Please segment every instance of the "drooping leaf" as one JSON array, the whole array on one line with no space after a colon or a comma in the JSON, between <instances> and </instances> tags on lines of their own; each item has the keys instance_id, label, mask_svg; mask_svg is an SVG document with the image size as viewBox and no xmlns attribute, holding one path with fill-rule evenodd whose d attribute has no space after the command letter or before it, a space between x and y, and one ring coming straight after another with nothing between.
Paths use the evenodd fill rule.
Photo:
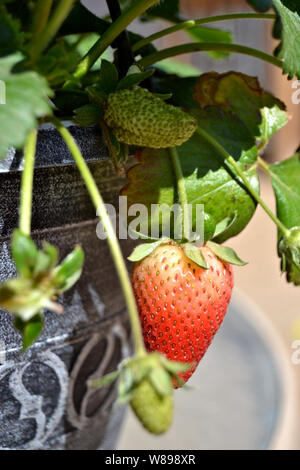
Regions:
<instances>
[{"instance_id":1,"label":"drooping leaf","mask_svg":"<svg viewBox=\"0 0 300 470\"><path fill-rule=\"evenodd\" d=\"M231 72L220 74L214 72L210 72L200 76L195 87L194 100L203 108L209 105L213 106L217 106L227 111L231 111L237 115L248 128L252 135L259 139L262 131L260 127L262 120L261 110L267 108L271 110L275 107L281 110L285 110L284 104L279 100L269 93L265 92L261 87L256 77L252 77L238 72Z\"/></svg>"},{"instance_id":2,"label":"drooping leaf","mask_svg":"<svg viewBox=\"0 0 300 470\"><path fill-rule=\"evenodd\" d=\"M29 132L36 127L38 118L51 113L51 108L49 103L47 97L53 95L47 84L45 79L35 72L12 73L12 67L20 60L19 56L13 55L0 59L0 79L5 83L6 104L0 106L0 159L5 156L9 147L22 148Z\"/></svg>"},{"instance_id":3,"label":"drooping leaf","mask_svg":"<svg viewBox=\"0 0 300 470\"><path fill-rule=\"evenodd\" d=\"M293 8L293 2L277 0L273 0L273 2L279 12L282 24L282 41L278 53L279 58L283 59L283 72L288 74L291 79L295 75L300 79L300 57L299 53L300 45L300 6L298 1L297 3L297 7Z\"/></svg>"},{"instance_id":4,"label":"drooping leaf","mask_svg":"<svg viewBox=\"0 0 300 470\"><path fill-rule=\"evenodd\" d=\"M23 339L23 351L29 347L37 338L40 334L42 330L43 326L43 317L40 313L31 318L29 321L25 322L20 318L16 317L14 325L17 330L21 332Z\"/></svg>"}]
</instances>

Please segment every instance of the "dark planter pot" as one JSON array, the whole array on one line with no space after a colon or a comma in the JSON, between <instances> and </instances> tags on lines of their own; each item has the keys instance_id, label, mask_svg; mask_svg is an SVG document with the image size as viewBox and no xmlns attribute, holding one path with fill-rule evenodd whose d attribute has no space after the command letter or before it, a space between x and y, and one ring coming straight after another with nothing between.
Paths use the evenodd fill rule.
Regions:
<instances>
[{"instance_id":1,"label":"dark planter pot","mask_svg":"<svg viewBox=\"0 0 300 470\"><path fill-rule=\"evenodd\" d=\"M64 143L56 131L52 129L44 129L39 132L35 173L32 226L34 239L38 242L45 240L58 246L62 258L77 244L81 244L86 254L86 258L82 277L76 285L60 299L66 309L60 316L46 311L44 330L38 341L23 354L20 335L13 328L13 317L0 310L0 449L113 449L116 443L124 409L115 406L116 387L90 391L85 382L116 369L119 363L130 352L129 323L121 290L106 242L98 239L96 235L97 217L81 178ZM0 282L15 275L15 269L10 256L10 235L18 223L18 214L21 155L12 153L0 167ZM100 135L94 128L83 129L72 127L71 131L81 148L106 202L117 203L119 190L124 183L113 171ZM125 241L122 246L125 256L130 252L131 242Z\"/></svg>"}]
</instances>

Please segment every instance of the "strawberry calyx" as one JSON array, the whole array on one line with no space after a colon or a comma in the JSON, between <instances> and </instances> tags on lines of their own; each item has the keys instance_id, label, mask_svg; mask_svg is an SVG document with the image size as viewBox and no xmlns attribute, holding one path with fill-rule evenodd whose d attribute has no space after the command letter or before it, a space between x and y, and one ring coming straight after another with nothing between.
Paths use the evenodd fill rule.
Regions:
<instances>
[{"instance_id":1,"label":"strawberry calyx","mask_svg":"<svg viewBox=\"0 0 300 470\"><path fill-rule=\"evenodd\" d=\"M119 369L100 378L101 379L91 380L87 384L92 388L101 388L109 385L118 378L120 379L118 393L118 402L122 404L128 402L132 397L135 387L139 385L145 379L149 380L157 393L161 396L166 396L172 394L173 390L172 378L181 385L182 381L178 375L178 373L187 371L193 364L188 364L175 361L171 361L167 359L161 354L157 352L140 355L124 360L120 365Z\"/></svg>"},{"instance_id":2,"label":"strawberry calyx","mask_svg":"<svg viewBox=\"0 0 300 470\"><path fill-rule=\"evenodd\" d=\"M129 402L133 411L146 429L154 434L160 434L166 431L171 426L173 415L173 394L174 390L173 383L179 386L184 385L178 374L178 373L187 371L192 365L168 360L161 354L157 352L141 355L124 360L121 364L119 370L112 372L97 380L90 380L88 384L91 388L96 388L108 386L119 377L118 396L118 403L123 404Z\"/></svg>"},{"instance_id":3,"label":"strawberry calyx","mask_svg":"<svg viewBox=\"0 0 300 470\"><path fill-rule=\"evenodd\" d=\"M185 242L187 241L180 242L164 237L153 242L144 243L136 246L131 254L128 258L129 261L138 262L150 255L158 246L164 244L181 246L188 258L199 266L204 269L208 269L206 261L201 251L201 246L208 246L215 254L220 259L233 265L243 266L247 264L247 262L243 261L231 247L224 246L210 240L209 240L203 245L198 242Z\"/></svg>"},{"instance_id":4,"label":"strawberry calyx","mask_svg":"<svg viewBox=\"0 0 300 470\"><path fill-rule=\"evenodd\" d=\"M287 236L283 236L279 241L278 246L278 252L281 257L281 271L286 273L287 278L288 282L293 282L296 286L300 284L300 227L294 227L289 230L289 234Z\"/></svg>"}]
</instances>

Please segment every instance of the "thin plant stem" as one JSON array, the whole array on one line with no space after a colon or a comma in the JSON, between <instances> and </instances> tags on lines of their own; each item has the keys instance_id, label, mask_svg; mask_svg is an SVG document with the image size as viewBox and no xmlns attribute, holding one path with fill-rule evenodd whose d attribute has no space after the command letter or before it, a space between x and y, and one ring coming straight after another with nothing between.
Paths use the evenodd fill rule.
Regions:
<instances>
[{"instance_id":1,"label":"thin plant stem","mask_svg":"<svg viewBox=\"0 0 300 470\"><path fill-rule=\"evenodd\" d=\"M114 146L111 140L108 128L104 120L102 118L100 121L100 126L104 136L109 152L115 171L119 174L124 174L124 169L120 168L120 167Z\"/></svg>"},{"instance_id":2,"label":"thin plant stem","mask_svg":"<svg viewBox=\"0 0 300 470\"><path fill-rule=\"evenodd\" d=\"M30 235L31 229L32 196L33 182L34 164L36 148L37 130L31 131L28 137L25 145L24 154L24 168L22 173L21 184L21 194L20 209L19 226L21 231L26 235Z\"/></svg>"},{"instance_id":3,"label":"thin plant stem","mask_svg":"<svg viewBox=\"0 0 300 470\"><path fill-rule=\"evenodd\" d=\"M54 37L67 17L71 10L76 0L60 0L57 5L47 25L42 34L39 34L31 48L31 61L36 63L36 61L45 48Z\"/></svg>"},{"instance_id":4,"label":"thin plant stem","mask_svg":"<svg viewBox=\"0 0 300 470\"><path fill-rule=\"evenodd\" d=\"M261 169L267 174L270 176L272 175L271 171L270 171L268 163L267 163L260 157L258 157L258 164Z\"/></svg>"},{"instance_id":5,"label":"thin plant stem","mask_svg":"<svg viewBox=\"0 0 300 470\"><path fill-rule=\"evenodd\" d=\"M58 130L69 149L75 161L82 178L84 181L92 201L102 222L106 232L109 246L118 274L126 302L127 307L132 327L135 344L136 354L141 355L146 354L140 323L135 300L126 266L116 234L104 204L102 197L94 179L83 157L79 148L70 132L55 118L50 119Z\"/></svg>"},{"instance_id":6,"label":"thin plant stem","mask_svg":"<svg viewBox=\"0 0 300 470\"><path fill-rule=\"evenodd\" d=\"M278 67L282 69L282 61L274 57L259 50L238 44L218 43L204 43L194 42L171 47L153 53L140 59L137 64L143 67L147 67L154 64L159 61L172 57L188 53L197 52L210 51L233 52L250 56L255 57Z\"/></svg>"},{"instance_id":7,"label":"thin plant stem","mask_svg":"<svg viewBox=\"0 0 300 470\"><path fill-rule=\"evenodd\" d=\"M204 24L221 21L236 19L276 19L276 14L238 13L236 14L229 14L221 15L206 17L194 20L183 21L165 29L159 31L147 37L140 40L133 45L132 50L135 52L157 39L161 38L178 31L187 29Z\"/></svg>"},{"instance_id":8,"label":"thin plant stem","mask_svg":"<svg viewBox=\"0 0 300 470\"><path fill-rule=\"evenodd\" d=\"M45 28L48 21L51 9L53 4L53 0L38 0L37 4L34 10L34 14L32 28L33 37L32 44L36 41L37 38Z\"/></svg>"},{"instance_id":9,"label":"thin plant stem","mask_svg":"<svg viewBox=\"0 0 300 470\"><path fill-rule=\"evenodd\" d=\"M136 0L131 7L124 11L118 18L103 34L86 55L79 63L73 75L75 80L80 80L84 76L103 53L111 44L127 27L134 19L142 14L151 6L158 2L158 0Z\"/></svg>"},{"instance_id":10,"label":"thin plant stem","mask_svg":"<svg viewBox=\"0 0 300 470\"><path fill-rule=\"evenodd\" d=\"M289 236L290 232L282 223L270 209L257 192L252 187L243 171L239 166L235 160L214 138L201 128L198 128L197 131L198 134L205 139L225 158L225 163L228 162L228 166L232 166L236 173L240 178L246 188L253 198L264 210L271 219L276 225L285 237Z\"/></svg>"},{"instance_id":11,"label":"thin plant stem","mask_svg":"<svg viewBox=\"0 0 300 470\"><path fill-rule=\"evenodd\" d=\"M188 203L187 194L186 190L184 177L177 149L175 148L170 148L169 151L173 166L177 182L177 187L179 199L182 211L182 220L183 236L186 240L190 240L190 224L188 208Z\"/></svg>"}]
</instances>

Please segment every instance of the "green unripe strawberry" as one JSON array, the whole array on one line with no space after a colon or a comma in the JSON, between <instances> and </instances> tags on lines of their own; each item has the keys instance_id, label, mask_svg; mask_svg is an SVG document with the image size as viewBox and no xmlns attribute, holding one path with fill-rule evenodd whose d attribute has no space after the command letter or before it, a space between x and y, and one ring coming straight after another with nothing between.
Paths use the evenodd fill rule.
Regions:
<instances>
[{"instance_id":1,"label":"green unripe strawberry","mask_svg":"<svg viewBox=\"0 0 300 470\"><path fill-rule=\"evenodd\" d=\"M104 118L108 126L111 127L115 135L119 141L127 144L155 148L162 148L178 146L190 138L196 129L198 123L194 118L177 107L167 104L160 98L156 96L147 90L138 86L135 86L129 89L122 89L110 94L107 100L107 105Z\"/></svg>"},{"instance_id":2,"label":"green unripe strawberry","mask_svg":"<svg viewBox=\"0 0 300 470\"><path fill-rule=\"evenodd\" d=\"M148 379L144 379L134 388L132 397L130 401L130 404L134 412L145 428L150 432L157 435L166 432L172 423L173 413L173 395L171 394L163 396L159 395L151 383Z\"/></svg>"}]
</instances>

